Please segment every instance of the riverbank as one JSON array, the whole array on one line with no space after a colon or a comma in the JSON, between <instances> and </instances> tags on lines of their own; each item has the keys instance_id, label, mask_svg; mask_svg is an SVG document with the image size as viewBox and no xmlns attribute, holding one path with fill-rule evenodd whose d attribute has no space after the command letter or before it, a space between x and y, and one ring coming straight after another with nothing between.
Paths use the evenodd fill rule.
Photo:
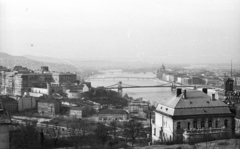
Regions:
<instances>
[{"instance_id":1,"label":"riverbank","mask_svg":"<svg viewBox=\"0 0 240 149\"><path fill-rule=\"evenodd\" d=\"M94 75L94 78L102 78L103 76L110 77L119 77L117 76L132 77L151 78L155 78L153 79L137 79L129 78L131 79L125 78L105 79L99 79L87 80L91 82L92 87L97 87L101 86L105 87L115 85L121 81L123 85L128 86L155 86L169 83L169 82L156 78L156 75L152 72L140 73L136 73L125 72L121 73L109 73ZM172 93L170 86L169 88L165 88L155 87L156 88L151 87L147 87L145 88L123 88L122 93L122 95L128 94L129 96L134 98L135 99L139 98L143 98L144 101L149 101L152 103L156 103L165 98L167 98L173 95L173 91ZM117 88L112 90L117 91Z\"/></svg>"}]
</instances>

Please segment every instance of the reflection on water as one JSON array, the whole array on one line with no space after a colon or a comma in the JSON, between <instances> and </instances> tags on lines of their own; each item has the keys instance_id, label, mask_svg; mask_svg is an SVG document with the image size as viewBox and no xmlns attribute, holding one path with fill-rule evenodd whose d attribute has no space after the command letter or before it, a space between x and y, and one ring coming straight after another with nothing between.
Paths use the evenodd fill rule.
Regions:
<instances>
[{"instance_id":1,"label":"reflection on water","mask_svg":"<svg viewBox=\"0 0 240 149\"><path fill-rule=\"evenodd\" d=\"M157 88L123 88L123 95L126 93L130 96L134 98L137 98L142 97L143 99L144 100L152 102L152 103L157 102L165 98L167 98L173 95L175 91L171 91L171 88L165 88L167 87L161 88L163 87L159 87ZM91 80L87 80L90 81L93 87L104 86L104 87L116 84L120 81L124 84L140 86L153 86L158 85L165 84L165 82L155 79L129 79L128 81L128 78L115 78L115 81L114 79L94 80L96 79ZM146 73L140 73L136 74L130 73L123 73L119 72L117 73L107 73L100 75L96 75L92 77L95 78L114 77L132 77L151 78L155 77L155 74L150 72Z\"/></svg>"}]
</instances>

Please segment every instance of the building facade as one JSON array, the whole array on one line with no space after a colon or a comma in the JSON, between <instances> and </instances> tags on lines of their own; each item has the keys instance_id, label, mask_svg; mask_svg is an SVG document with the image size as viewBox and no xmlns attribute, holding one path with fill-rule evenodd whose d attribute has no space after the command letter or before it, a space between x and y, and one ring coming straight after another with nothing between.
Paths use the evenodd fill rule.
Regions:
<instances>
[{"instance_id":1,"label":"building facade","mask_svg":"<svg viewBox=\"0 0 240 149\"><path fill-rule=\"evenodd\" d=\"M38 73L35 73L26 69L25 67L15 66L17 67L14 67L13 71L9 72L1 71L0 74L0 83L1 93L5 95L16 95L21 96L26 92L30 91L32 87L41 88L47 88L47 84L50 83L58 84L60 86L66 84L70 85L76 82L76 74L72 73L52 73L48 71L48 68L44 67L42 67L42 71Z\"/></svg>"},{"instance_id":2,"label":"building facade","mask_svg":"<svg viewBox=\"0 0 240 149\"><path fill-rule=\"evenodd\" d=\"M37 102L35 97L27 96L23 97L20 97L18 100L18 109L19 111L23 111L28 109L32 109L37 107Z\"/></svg>"},{"instance_id":3,"label":"building facade","mask_svg":"<svg viewBox=\"0 0 240 149\"><path fill-rule=\"evenodd\" d=\"M42 114L43 115L55 116L55 115L60 113L61 105L59 101L53 100L41 100L43 101L39 101L38 104L38 113Z\"/></svg>"},{"instance_id":4,"label":"building facade","mask_svg":"<svg viewBox=\"0 0 240 149\"><path fill-rule=\"evenodd\" d=\"M18 110L18 101L10 97L5 95L1 95L0 98L0 100L4 105L5 110L9 112L10 113L19 111Z\"/></svg>"},{"instance_id":5,"label":"building facade","mask_svg":"<svg viewBox=\"0 0 240 149\"><path fill-rule=\"evenodd\" d=\"M101 110L98 114L99 120L104 120L108 121L115 120L127 120L128 118L128 112L124 110L120 109L103 109L105 110Z\"/></svg>"},{"instance_id":6,"label":"building facade","mask_svg":"<svg viewBox=\"0 0 240 149\"><path fill-rule=\"evenodd\" d=\"M84 109L84 107L71 107L70 110L69 114L71 118L72 117L80 119L82 118L82 113Z\"/></svg>"},{"instance_id":7,"label":"building facade","mask_svg":"<svg viewBox=\"0 0 240 149\"><path fill-rule=\"evenodd\" d=\"M200 139L204 136L200 134L208 133L213 137L217 137L221 135L230 136L232 135L233 125L232 127L233 119L234 115L230 111L227 105L224 103L215 99L214 93L212 97L201 91L193 90L185 90L177 89L176 95L170 98L162 100L158 105L155 112L155 118L152 124L152 137L153 141L188 141L194 139Z\"/></svg>"},{"instance_id":8,"label":"building facade","mask_svg":"<svg viewBox=\"0 0 240 149\"><path fill-rule=\"evenodd\" d=\"M128 105L129 109L128 109L130 114L135 113L147 112L149 108L149 102L141 100L143 99L141 98L137 99L136 99L130 102L129 103Z\"/></svg>"}]
</instances>

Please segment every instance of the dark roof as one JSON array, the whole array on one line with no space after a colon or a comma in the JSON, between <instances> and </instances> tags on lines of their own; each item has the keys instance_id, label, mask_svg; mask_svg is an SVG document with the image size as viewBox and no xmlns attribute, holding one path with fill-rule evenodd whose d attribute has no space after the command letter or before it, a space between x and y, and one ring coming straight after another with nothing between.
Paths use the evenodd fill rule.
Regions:
<instances>
[{"instance_id":1,"label":"dark roof","mask_svg":"<svg viewBox=\"0 0 240 149\"><path fill-rule=\"evenodd\" d=\"M71 107L70 110L77 110L81 111L86 107L83 106L81 107Z\"/></svg>"},{"instance_id":2,"label":"dark roof","mask_svg":"<svg viewBox=\"0 0 240 149\"><path fill-rule=\"evenodd\" d=\"M2 104L6 103L15 102L17 102L14 98L8 97L10 96L1 95L0 97L0 101L4 103Z\"/></svg>"},{"instance_id":3,"label":"dark roof","mask_svg":"<svg viewBox=\"0 0 240 149\"><path fill-rule=\"evenodd\" d=\"M171 115L175 116L178 115L191 115L210 114L229 114L231 113L227 105L221 101L217 100L212 101L210 96L200 91L194 90L188 90L186 91L187 99L184 98L182 93L180 96L176 97L176 95L168 99L163 99L165 100L160 101L156 109L157 111L165 113Z\"/></svg>"},{"instance_id":4,"label":"dark roof","mask_svg":"<svg viewBox=\"0 0 240 149\"><path fill-rule=\"evenodd\" d=\"M3 103L1 102L0 102L0 124L10 124L11 122L11 121L10 117L8 113L3 107Z\"/></svg>"},{"instance_id":5,"label":"dark roof","mask_svg":"<svg viewBox=\"0 0 240 149\"><path fill-rule=\"evenodd\" d=\"M55 100L40 100L39 103L61 103Z\"/></svg>"},{"instance_id":6,"label":"dark roof","mask_svg":"<svg viewBox=\"0 0 240 149\"><path fill-rule=\"evenodd\" d=\"M101 114L128 114L128 112L124 110L120 109L106 109L102 110L98 113Z\"/></svg>"}]
</instances>

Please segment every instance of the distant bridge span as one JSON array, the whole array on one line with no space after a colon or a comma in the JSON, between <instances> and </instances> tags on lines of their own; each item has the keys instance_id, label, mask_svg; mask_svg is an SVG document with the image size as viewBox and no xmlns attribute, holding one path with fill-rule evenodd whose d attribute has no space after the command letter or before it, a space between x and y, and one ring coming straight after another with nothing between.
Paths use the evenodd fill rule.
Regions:
<instances>
[{"instance_id":1,"label":"distant bridge span","mask_svg":"<svg viewBox=\"0 0 240 149\"><path fill-rule=\"evenodd\" d=\"M166 87L173 89L171 90L176 89L176 87L191 87L195 89L198 87L195 85L186 85L178 84L174 82L169 82L164 84L151 86L140 86L125 84L120 81L120 82L109 86L103 87L106 89L118 89L118 91L121 95L122 91L122 89L125 88L151 88Z\"/></svg>"},{"instance_id":2,"label":"distant bridge span","mask_svg":"<svg viewBox=\"0 0 240 149\"><path fill-rule=\"evenodd\" d=\"M121 76L119 77L103 77L99 78L101 77L97 78L93 78L95 77L91 78L91 77L88 79L93 80L102 80L109 79L107 80L111 79L115 80L116 79L127 79L127 80L131 79L146 80L153 80L157 78L155 77L127 77Z\"/></svg>"}]
</instances>

